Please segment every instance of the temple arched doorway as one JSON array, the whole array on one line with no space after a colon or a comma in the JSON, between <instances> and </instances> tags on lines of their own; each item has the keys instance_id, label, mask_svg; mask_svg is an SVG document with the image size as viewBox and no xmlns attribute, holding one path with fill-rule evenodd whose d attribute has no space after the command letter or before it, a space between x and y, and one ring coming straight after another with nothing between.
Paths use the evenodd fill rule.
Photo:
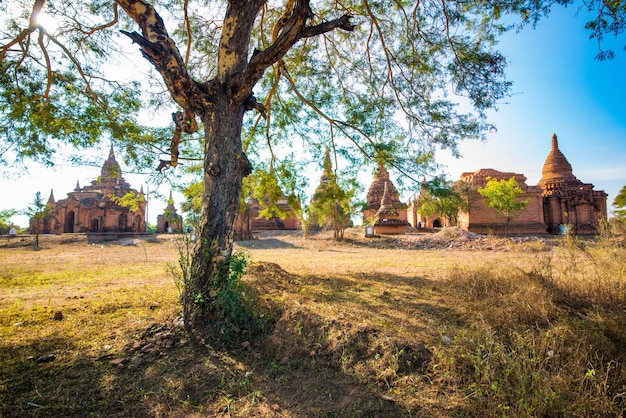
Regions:
<instances>
[{"instance_id":1,"label":"temple arched doorway","mask_svg":"<svg viewBox=\"0 0 626 418\"><path fill-rule=\"evenodd\" d=\"M63 232L66 233L73 233L74 231L75 217L75 211L71 211L66 214L65 219L64 228Z\"/></svg>"},{"instance_id":2,"label":"temple arched doorway","mask_svg":"<svg viewBox=\"0 0 626 418\"><path fill-rule=\"evenodd\" d=\"M136 232L144 232L144 230L141 216L137 216L135 217L134 230Z\"/></svg>"},{"instance_id":3,"label":"temple arched doorway","mask_svg":"<svg viewBox=\"0 0 626 418\"><path fill-rule=\"evenodd\" d=\"M120 214L118 222L119 231L122 232L126 232L128 225L128 219L126 214L125 213L121 213L123 214Z\"/></svg>"}]
</instances>

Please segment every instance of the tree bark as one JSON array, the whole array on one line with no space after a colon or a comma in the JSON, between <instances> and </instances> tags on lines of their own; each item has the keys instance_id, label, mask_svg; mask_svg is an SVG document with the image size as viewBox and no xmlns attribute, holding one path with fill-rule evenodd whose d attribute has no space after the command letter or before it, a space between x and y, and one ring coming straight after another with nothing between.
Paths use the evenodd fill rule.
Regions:
<instances>
[{"instance_id":1,"label":"tree bark","mask_svg":"<svg viewBox=\"0 0 626 418\"><path fill-rule=\"evenodd\" d=\"M163 20L147 0L114 0L138 25L142 33L121 31L139 45L144 56L161 74L174 101L189 114L195 114L202 119L205 132L203 204L197 234L197 240L192 255L190 276L193 300L199 301L196 314L220 315L212 309L213 302L227 282L234 235L234 225L239 209L242 179L253 170L242 149L241 134L244 112L254 109L264 111L252 94L252 90L267 68L280 60L299 39L317 35L337 29L353 30L349 16L307 28L306 23L312 14L308 0L296 0L293 9L287 11L285 23L269 47L249 57L250 38L255 21L266 0L231 0L227 2L217 57L217 72L215 78L203 83L193 80L187 70L180 52L166 30Z\"/></svg>"},{"instance_id":2,"label":"tree bark","mask_svg":"<svg viewBox=\"0 0 626 418\"><path fill-rule=\"evenodd\" d=\"M206 310L223 287L228 276L229 258L232 252L234 231L233 225L238 214L243 177L250 173L251 167L242 151L241 134L243 116L245 109L243 104L231 106L228 98L226 94L218 97L212 111L201 116L205 127L204 180L203 205L199 225L198 237L192 258L192 280L195 296L201 298L200 308L205 310L194 314L212 314Z\"/></svg>"}]
</instances>

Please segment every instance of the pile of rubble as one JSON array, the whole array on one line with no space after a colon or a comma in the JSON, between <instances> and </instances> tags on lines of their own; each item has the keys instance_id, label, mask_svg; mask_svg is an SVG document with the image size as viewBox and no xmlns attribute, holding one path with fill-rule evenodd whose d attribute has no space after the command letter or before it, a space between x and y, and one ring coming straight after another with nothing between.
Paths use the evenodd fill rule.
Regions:
<instances>
[{"instance_id":1,"label":"pile of rubble","mask_svg":"<svg viewBox=\"0 0 626 418\"><path fill-rule=\"evenodd\" d=\"M523 246L531 246L540 249L546 249L550 246L548 239L541 237L534 236L522 237L501 237L482 235L471 232L454 227L445 228L433 233L415 233L398 236L392 236L381 237L371 240L371 244L378 248L423 249L441 250L439 249L480 251L484 250L507 251L520 248L520 244Z\"/></svg>"}]
</instances>

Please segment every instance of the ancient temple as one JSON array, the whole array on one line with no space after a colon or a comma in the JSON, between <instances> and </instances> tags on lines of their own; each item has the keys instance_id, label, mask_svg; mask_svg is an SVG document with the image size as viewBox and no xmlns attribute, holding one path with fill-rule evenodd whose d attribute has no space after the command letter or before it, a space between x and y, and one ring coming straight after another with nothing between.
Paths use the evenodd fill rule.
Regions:
<instances>
[{"instance_id":1,"label":"ancient temple","mask_svg":"<svg viewBox=\"0 0 626 418\"><path fill-rule=\"evenodd\" d=\"M294 213L289 205L285 196L284 196L275 203L288 215L284 219L274 215L269 218L259 216L259 212L263 209L257 199L252 198L249 204L250 216L250 229L253 231L276 230L298 230L301 226L300 221Z\"/></svg>"},{"instance_id":2,"label":"ancient temple","mask_svg":"<svg viewBox=\"0 0 626 418\"><path fill-rule=\"evenodd\" d=\"M170 189L170 193L167 206L164 210L163 214L157 215L157 224L156 233L178 233L183 232L183 220L182 216L178 214L172 197L172 193Z\"/></svg>"},{"instance_id":3,"label":"ancient temple","mask_svg":"<svg viewBox=\"0 0 626 418\"><path fill-rule=\"evenodd\" d=\"M528 186L524 175L516 173L502 172L491 169L480 169L475 172L463 173L460 181L471 183L477 188L485 186L488 177L498 179L507 179L514 177L524 192L520 198L528 200L528 205L507 226L504 218L496 214L494 210L485 206L483 199L476 191L470 199L470 212L459 214L459 227L478 233L503 233L505 226L510 234L527 235L554 234L562 232L568 226L573 234L588 235L596 233L596 226L600 220L607 217L606 199L608 195L603 191L596 191L592 184L583 183L574 176L571 165L559 149L556 135L552 135L551 149L543 165L541 178L537 186Z\"/></svg>"},{"instance_id":4,"label":"ancient temple","mask_svg":"<svg viewBox=\"0 0 626 418\"><path fill-rule=\"evenodd\" d=\"M374 225L374 234L401 234L406 232L406 227L410 225L407 221L407 205L401 202L398 191L389 177L389 173L383 165L379 164L374 174L373 180L368 189L366 197L366 203L363 213L363 220L365 224Z\"/></svg>"},{"instance_id":5,"label":"ancient temple","mask_svg":"<svg viewBox=\"0 0 626 418\"><path fill-rule=\"evenodd\" d=\"M298 230L302 227L300 221L289 205L285 196L284 196L275 203L288 215L284 219L274 215L268 218L258 215L264 209L256 198L249 198L244 207L241 209L236 218L234 228L234 240L248 240L253 238L254 232L274 230Z\"/></svg>"},{"instance_id":6,"label":"ancient temple","mask_svg":"<svg viewBox=\"0 0 626 418\"><path fill-rule=\"evenodd\" d=\"M52 190L47 204L49 209L49 213L40 224L40 233L51 234L86 232L98 233L145 232L145 216L146 204L143 189L138 192L129 185L122 176L121 168L115 158L112 145L108 157L102 167L100 176L89 185L81 188L78 180L74 190L68 194L66 198L56 201ZM137 209L120 205L119 198L134 195Z\"/></svg>"},{"instance_id":7,"label":"ancient temple","mask_svg":"<svg viewBox=\"0 0 626 418\"><path fill-rule=\"evenodd\" d=\"M395 207L392 199L392 195L389 191L391 182L384 182L383 191L383 195L377 212L375 217L374 228L374 234L404 234L406 231L406 227L410 225L406 220L406 208L400 208L396 205Z\"/></svg>"},{"instance_id":8,"label":"ancient temple","mask_svg":"<svg viewBox=\"0 0 626 418\"><path fill-rule=\"evenodd\" d=\"M535 186L526 185L527 178L522 174L510 172L503 172L489 168L463 173L460 181L469 183L473 186L469 195L470 208L469 212L461 212L458 216L459 227L476 233L485 234L493 233L503 235L542 235L546 233L546 228L543 215L543 199L541 187ZM487 207L484 203L484 197L478 193L477 189L485 187L489 179L502 180L508 180L513 177L523 192L519 198L528 202L526 208L520 212L507 224L506 217L497 214L494 209Z\"/></svg>"},{"instance_id":9,"label":"ancient temple","mask_svg":"<svg viewBox=\"0 0 626 418\"><path fill-rule=\"evenodd\" d=\"M543 211L548 233L555 233L559 232L560 225L569 225L572 233L586 235L595 233L598 222L607 216L606 199L608 195L603 191L594 190L593 184L583 183L575 177L571 166L558 147L557 135L553 134L551 148L542 169L542 176L539 183L543 193Z\"/></svg>"},{"instance_id":10,"label":"ancient temple","mask_svg":"<svg viewBox=\"0 0 626 418\"><path fill-rule=\"evenodd\" d=\"M427 199L427 195L426 180L424 179L420 188L420 191L417 197L413 197L410 201L407 210L407 222L414 228L437 228L450 226L448 220L438 214L426 215L418 210L420 203L423 199Z\"/></svg>"},{"instance_id":11,"label":"ancient temple","mask_svg":"<svg viewBox=\"0 0 626 418\"><path fill-rule=\"evenodd\" d=\"M387 188L387 198L392 209L398 213L399 220L407 221L406 206L400 200L399 194L395 186L389 177L389 173L383 165L379 164L374 174L373 180L368 189L366 197L366 206L363 212L363 219L366 224L377 219L379 210L380 210L385 192L385 188Z\"/></svg>"}]
</instances>

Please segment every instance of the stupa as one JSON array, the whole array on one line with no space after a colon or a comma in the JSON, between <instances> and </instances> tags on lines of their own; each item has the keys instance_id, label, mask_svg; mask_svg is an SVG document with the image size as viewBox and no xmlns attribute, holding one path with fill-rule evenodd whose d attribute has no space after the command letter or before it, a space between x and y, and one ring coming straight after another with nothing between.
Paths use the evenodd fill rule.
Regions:
<instances>
[{"instance_id":1,"label":"stupa","mask_svg":"<svg viewBox=\"0 0 626 418\"><path fill-rule=\"evenodd\" d=\"M606 217L606 199L608 195L603 191L594 190L593 184L584 183L574 176L572 167L559 148L556 133L552 137L551 149L543 165L541 178L538 185L542 188L544 213L545 222L549 233L559 233L564 226L569 227L572 233L586 235L595 233L597 224L601 218Z\"/></svg>"}]
</instances>

